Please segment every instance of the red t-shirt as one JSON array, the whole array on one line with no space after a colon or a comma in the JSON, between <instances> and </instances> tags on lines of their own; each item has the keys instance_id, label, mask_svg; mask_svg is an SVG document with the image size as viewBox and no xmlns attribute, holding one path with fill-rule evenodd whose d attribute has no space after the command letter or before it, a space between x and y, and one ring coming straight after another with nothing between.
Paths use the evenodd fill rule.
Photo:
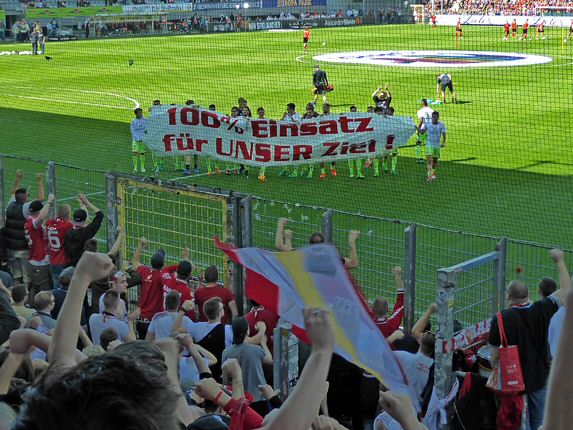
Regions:
<instances>
[{"instance_id":1,"label":"red t-shirt","mask_svg":"<svg viewBox=\"0 0 573 430\"><path fill-rule=\"evenodd\" d=\"M25 236L30 249L29 254L29 260L37 263L44 262L48 263L47 254L47 245L43 223L39 223L36 219L29 217L25 224L24 229Z\"/></svg>"},{"instance_id":2,"label":"red t-shirt","mask_svg":"<svg viewBox=\"0 0 573 430\"><path fill-rule=\"evenodd\" d=\"M56 220L47 220L46 227L50 259L50 263L53 265L68 265L69 260L65 252L64 241L65 234L73 227L72 223L68 220L57 218Z\"/></svg>"},{"instance_id":3,"label":"red t-shirt","mask_svg":"<svg viewBox=\"0 0 573 430\"><path fill-rule=\"evenodd\" d=\"M505 32L509 32L510 26L507 22L505 25L504 23L504 30Z\"/></svg>"},{"instance_id":4,"label":"red t-shirt","mask_svg":"<svg viewBox=\"0 0 573 430\"><path fill-rule=\"evenodd\" d=\"M220 323L226 324L230 319L230 312L228 307L228 303L235 300L234 294L230 289L218 286L212 287L199 287L195 292L195 302L199 309L199 320L206 322L207 319L203 311L203 305L210 299L216 297L220 298L224 306L225 314Z\"/></svg>"},{"instance_id":5,"label":"red t-shirt","mask_svg":"<svg viewBox=\"0 0 573 430\"><path fill-rule=\"evenodd\" d=\"M254 336L256 333L255 325L262 320L266 325L266 329L265 333L267 337L267 345L272 354L273 348L273 334L276 327L279 319L278 315L271 311L261 306L260 307L251 309L251 311L246 314L245 317L249 325L250 332L250 336Z\"/></svg>"},{"instance_id":6,"label":"red t-shirt","mask_svg":"<svg viewBox=\"0 0 573 430\"><path fill-rule=\"evenodd\" d=\"M164 310L163 295L163 285L162 278L164 274L169 274L175 272L177 268L177 265L166 266L160 270L156 270L144 265L139 265L136 270L141 277L141 293L139 303L141 318L151 320L155 314Z\"/></svg>"},{"instance_id":7,"label":"red t-shirt","mask_svg":"<svg viewBox=\"0 0 573 430\"><path fill-rule=\"evenodd\" d=\"M162 278L163 302L164 304L164 299L171 290L179 291L180 297L180 303L182 304L188 300L193 300L193 294L186 281L178 279L173 275L168 274L164 274ZM186 316L190 318L191 320L196 321L195 312L192 310L188 312L187 311Z\"/></svg>"},{"instance_id":8,"label":"red t-shirt","mask_svg":"<svg viewBox=\"0 0 573 430\"><path fill-rule=\"evenodd\" d=\"M402 321L404 314L404 291L398 291L396 301L391 315L387 318L377 318L375 322L377 326L385 338L389 337L394 331L398 330Z\"/></svg>"}]
</instances>

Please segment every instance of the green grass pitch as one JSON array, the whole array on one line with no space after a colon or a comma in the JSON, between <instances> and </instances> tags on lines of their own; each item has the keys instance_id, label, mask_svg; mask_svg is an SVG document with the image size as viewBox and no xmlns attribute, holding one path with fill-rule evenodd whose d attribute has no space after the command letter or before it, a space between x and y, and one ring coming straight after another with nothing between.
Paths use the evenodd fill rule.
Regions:
<instances>
[{"instance_id":1,"label":"green grass pitch","mask_svg":"<svg viewBox=\"0 0 573 430\"><path fill-rule=\"evenodd\" d=\"M323 64L336 90L328 96L334 112L345 112L352 103L363 111L372 103L370 95L380 83L390 83L396 115L415 117L421 97L435 98L435 74L451 72L461 104L447 104L438 108L449 133L436 183L425 184L425 166L415 163L414 147L401 149L396 176L384 175L375 179L369 171L366 180L349 179L346 162L338 163L338 178L290 179L279 178L275 169L268 169L266 184L257 182L257 169L251 169L250 178L223 175L191 177L183 181L239 191L288 202L320 206L484 234L573 247L571 208L573 200L573 153L571 149L573 44L562 44L561 29L548 29L546 41L502 41L502 28L465 26L464 38L456 49L453 28L406 25L390 26L314 29L308 55L302 57L302 32L268 32L95 40L47 44L47 53L54 59L48 62L41 56L0 56L0 152L104 170L131 171L129 124L135 99L147 110L153 99L180 104L191 98L203 107L215 102L219 111L229 112L239 96L245 97L253 110L263 105L270 117L281 117L287 102L296 102L300 113L311 99L313 55L360 50L467 50L509 52L548 55L554 61L536 66L441 69L416 69L412 68ZM1 45L0 50L30 50L27 45ZM164 178L181 177L167 164L171 168L161 173Z\"/></svg>"}]
</instances>

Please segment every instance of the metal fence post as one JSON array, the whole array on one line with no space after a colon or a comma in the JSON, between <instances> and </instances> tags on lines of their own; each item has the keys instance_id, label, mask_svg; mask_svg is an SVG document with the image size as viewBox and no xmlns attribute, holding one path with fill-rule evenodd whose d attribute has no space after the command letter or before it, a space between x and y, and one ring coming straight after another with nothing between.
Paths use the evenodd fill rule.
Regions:
<instances>
[{"instance_id":1,"label":"metal fence post","mask_svg":"<svg viewBox=\"0 0 573 430\"><path fill-rule=\"evenodd\" d=\"M333 239L333 210L328 210L323 214L322 221L322 232L325 238L326 242L331 243L332 243Z\"/></svg>"},{"instance_id":2,"label":"metal fence post","mask_svg":"<svg viewBox=\"0 0 573 430\"><path fill-rule=\"evenodd\" d=\"M107 227L107 241L108 249L111 249L115 241L117 232L118 223L117 204L117 176L113 173L106 173L106 197L107 195L106 203L107 211L106 209ZM121 267L121 251L118 255L118 262L117 260L118 267Z\"/></svg>"},{"instance_id":3,"label":"metal fence post","mask_svg":"<svg viewBox=\"0 0 573 430\"><path fill-rule=\"evenodd\" d=\"M253 236L252 213L252 196L250 195L242 199L242 208L241 219L243 238L243 247L253 247Z\"/></svg>"},{"instance_id":4,"label":"metal fence post","mask_svg":"<svg viewBox=\"0 0 573 430\"><path fill-rule=\"evenodd\" d=\"M46 167L46 179L48 187L48 195L53 194L56 198L50 210L50 216L55 219L56 210L57 206L56 179L56 168L55 163L50 161Z\"/></svg>"},{"instance_id":5,"label":"metal fence post","mask_svg":"<svg viewBox=\"0 0 573 430\"><path fill-rule=\"evenodd\" d=\"M291 332L291 324L280 321L274 330L273 335L274 348L273 355L274 359L273 364L273 387L284 402L296 384L298 377L298 340Z\"/></svg>"},{"instance_id":6,"label":"metal fence post","mask_svg":"<svg viewBox=\"0 0 573 430\"><path fill-rule=\"evenodd\" d=\"M4 156L0 154L0 226L5 226L5 204L6 200L5 200L4 177Z\"/></svg>"},{"instance_id":7,"label":"metal fence post","mask_svg":"<svg viewBox=\"0 0 573 430\"><path fill-rule=\"evenodd\" d=\"M499 257L494 261L494 279L493 310L497 312L505 308L505 292L506 276L507 262L508 242L508 238L502 238L495 247Z\"/></svg>"},{"instance_id":8,"label":"metal fence post","mask_svg":"<svg viewBox=\"0 0 573 430\"><path fill-rule=\"evenodd\" d=\"M451 389L453 384L452 359L453 355L451 348L447 347L449 340L453 338L454 330L453 325L454 317L455 273L456 272L443 269L438 269L437 304L437 318L438 330L436 335L435 352L435 386L434 388L439 399L445 399ZM438 428L441 430L447 429L449 426L440 424Z\"/></svg>"},{"instance_id":9,"label":"metal fence post","mask_svg":"<svg viewBox=\"0 0 573 430\"><path fill-rule=\"evenodd\" d=\"M237 248L241 248L244 246L242 228L242 197L234 196L230 198L230 204L232 204L232 221L233 243ZM244 284L243 267L238 264L234 263L233 272L232 285L237 304L237 307L241 314L243 313L246 304L244 298Z\"/></svg>"},{"instance_id":10,"label":"metal fence post","mask_svg":"<svg viewBox=\"0 0 573 430\"><path fill-rule=\"evenodd\" d=\"M404 291L405 302L404 315L404 328L407 334L410 334L412 328L415 322L415 288L416 266L416 224L412 224L404 230Z\"/></svg>"}]
</instances>

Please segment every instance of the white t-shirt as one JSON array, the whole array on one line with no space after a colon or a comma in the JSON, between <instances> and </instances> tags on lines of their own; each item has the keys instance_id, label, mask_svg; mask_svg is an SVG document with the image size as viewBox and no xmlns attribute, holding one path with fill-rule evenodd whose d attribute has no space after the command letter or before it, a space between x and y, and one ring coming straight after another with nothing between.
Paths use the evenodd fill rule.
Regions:
<instances>
[{"instance_id":1,"label":"white t-shirt","mask_svg":"<svg viewBox=\"0 0 573 430\"><path fill-rule=\"evenodd\" d=\"M112 328L118 335L118 339L122 341L127 337L129 330L127 323L118 319L115 317L104 314L91 314L89 321L89 325L92 341L96 345L100 345L100 336L103 331L108 328Z\"/></svg>"},{"instance_id":2,"label":"white t-shirt","mask_svg":"<svg viewBox=\"0 0 573 430\"><path fill-rule=\"evenodd\" d=\"M99 313L103 313L105 309L104 300L104 295L106 294L102 294L99 299L98 306ZM125 322L127 322L127 316L128 316L127 312L127 308L126 304L124 300L120 298L119 300L122 302L125 312L124 316L120 319L124 321Z\"/></svg>"},{"instance_id":3,"label":"white t-shirt","mask_svg":"<svg viewBox=\"0 0 573 430\"><path fill-rule=\"evenodd\" d=\"M286 122L297 122L295 123L301 122L301 117L299 113L295 112L294 114L287 114L284 119L283 121Z\"/></svg>"},{"instance_id":4,"label":"white t-shirt","mask_svg":"<svg viewBox=\"0 0 573 430\"><path fill-rule=\"evenodd\" d=\"M395 355L401 366L420 403L422 402L422 393L428 381L430 369L434 361L433 359L424 355L420 352L414 354L404 351L395 351Z\"/></svg>"},{"instance_id":5,"label":"white t-shirt","mask_svg":"<svg viewBox=\"0 0 573 430\"><path fill-rule=\"evenodd\" d=\"M436 148L440 148L441 137L443 133L446 133L446 126L439 120L438 123L434 124L430 122L426 124L427 136L427 146Z\"/></svg>"},{"instance_id":6,"label":"white t-shirt","mask_svg":"<svg viewBox=\"0 0 573 430\"><path fill-rule=\"evenodd\" d=\"M219 323L201 322L194 322L189 319L182 322L182 326L189 335L193 338L194 342L198 343L214 329ZM225 324L225 348L229 347L233 341L233 335L231 326Z\"/></svg>"},{"instance_id":7,"label":"white t-shirt","mask_svg":"<svg viewBox=\"0 0 573 430\"><path fill-rule=\"evenodd\" d=\"M148 328L148 331L154 334L156 340L158 339L171 337L173 330L173 326L178 315L178 311L172 312L163 311L165 312L160 312L154 315ZM187 316L183 316L182 324L184 328L185 326L192 322Z\"/></svg>"},{"instance_id":8,"label":"white t-shirt","mask_svg":"<svg viewBox=\"0 0 573 430\"><path fill-rule=\"evenodd\" d=\"M551 319L548 331L548 341L550 349L551 356L554 357L556 356L561 333L564 323L566 311L566 307L560 307L558 311L555 313Z\"/></svg>"},{"instance_id":9,"label":"white t-shirt","mask_svg":"<svg viewBox=\"0 0 573 430\"><path fill-rule=\"evenodd\" d=\"M417 114L417 118L420 120L423 119L423 124L422 122L421 130L425 130L427 124L431 123L431 117L434 110L427 106L418 110Z\"/></svg>"}]
</instances>

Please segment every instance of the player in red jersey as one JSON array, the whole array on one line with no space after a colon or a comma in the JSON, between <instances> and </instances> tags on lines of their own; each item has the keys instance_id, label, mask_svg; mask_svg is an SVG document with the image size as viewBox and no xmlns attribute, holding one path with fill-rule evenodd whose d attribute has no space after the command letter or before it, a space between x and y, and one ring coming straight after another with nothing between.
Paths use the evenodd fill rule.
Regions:
<instances>
[{"instance_id":1,"label":"player in red jersey","mask_svg":"<svg viewBox=\"0 0 573 430\"><path fill-rule=\"evenodd\" d=\"M431 20L432 24L432 28L436 28L436 24L437 18L435 14L433 16L432 14Z\"/></svg>"},{"instance_id":2,"label":"player in red jersey","mask_svg":"<svg viewBox=\"0 0 573 430\"><path fill-rule=\"evenodd\" d=\"M142 237L134 254L132 261L132 265L134 269L141 277L141 292L138 307L141 309L140 314L140 319L137 323L138 339L145 339L150 321L156 313L163 311L164 304L163 303L163 278L165 274L172 274L177 270L177 265L164 266L165 254L164 250L159 250L151 257L151 267L141 264L141 257L142 251L147 245L147 240Z\"/></svg>"},{"instance_id":3,"label":"player in red jersey","mask_svg":"<svg viewBox=\"0 0 573 430\"><path fill-rule=\"evenodd\" d=\"M306 54L307 50L308 42L310 41L311 37L311 32L309 27L306 27L303 36L303 41L304 51Z\"/></svg>"},{"instance_id":4,"label":"player in red jersey","mask_svg":"<svg viewBox=\"0 0 573 430\"><path fill-rule=\"evenodd\" d=\"M504 25L504 40L507 41L509 39L510 25L506 20L506 23Z\"/></svg>"},{"instance_id":5,"label":"player in red jersey","mask_svg":"<svg viewBox=\"0 0 573 430\"><path fill-rule=\"evenodd\" d=\"M536 30L536 40L541 39L541 40L545 40L544 30L545 26L545 21L543 21L537 25Z\"/></svg>"},{"instance_id":6,"label":"player in red jersey","mask_svg":"<svg viewBox=\"0 0 573 430\"><path fill-rule=\"evenodd\" d=\"M461 21L461 17L460 19L459 17L456 26L456 39L462 39L463 37L463 33Z\"/></svg>"},{"instance_id":7,"label":"player in red jersey","mask_svg":"<svg viewBox=\"0 0 573 430\"><path fill-rule=\"evenodd\" d=\"M74 227L70 220L71 209L70 205L65 204L58 207L55 219L51 219L46 222L46 227L49 251L50 262L50 266L54 288L60 288L59 277L64 268L69 264L69 260L65 252L64 243L64 238L66 233Z\"/></svg>"},{"instance_id":8,"label":"player in red jersey","mask_svg":"<svg viewBox=\"0 0 573 430\"><path fill-rule=\"evenodd\" d=\"M511 27L512 37L515 38L517 34L517 24L516 19L514 19L511 25Z\"/></svg>"},{"instance_id":9,"label":"player in red jersey","mask_svg":"<svg viewBox=\"0 0 573 430\"><path fill-rule=\"evenodd\" d=\"M529 24L527 19L526 22L523 24L522 29L523 34L522 35L521 40L527 40L528 34Z\"/></svg>"},{"instance_id":10,"label":"player in red jersey","mask_svg":"<svg viewBox=\"0 0 573 430\"><path fill-rule=\"evenodd\" d=\"M51 208L55 199L54 195L50 194L45 206L41 201L37 200L30 203L29 210L29 216L24 226L24 233L29 249L29 263L31 267L31 274L29 290L29 303L33 303L33 299L38 292L51 289L52 285L50 271L50 265L45 228L44 223L48 216Z\"/></svg>"},{"instance_id":11,"label":"player in red jersey","mask_svg":"<svg viewBox=\"0 0 573 430\"><path fill-rule=\"evenodd\" d=\"M193 301L193 294L189 284L190 277L193 270L193 266L190 261L185 259L180 261L177 267L175 276L172 274L167 273L162 275L162 284L163 296L166 297L169 292L173 290L178 292L180 295L180 303L183 303L187 301ZM193 321L197 321L194 310L187 311L185 315Z\"/></svg>"}]
</instances>

